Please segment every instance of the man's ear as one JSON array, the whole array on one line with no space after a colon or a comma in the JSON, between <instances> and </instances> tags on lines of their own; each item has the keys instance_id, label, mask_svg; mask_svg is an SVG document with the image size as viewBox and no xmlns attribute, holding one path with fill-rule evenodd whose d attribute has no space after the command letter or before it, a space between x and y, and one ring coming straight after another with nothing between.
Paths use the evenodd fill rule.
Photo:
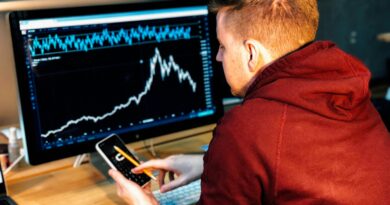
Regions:
<instances>
[{"instance_id":1,"label":"man's ear","mask_svg":"<svg viewBox=\"0 0 390 205\"><path fill-rule=\"evenodd\" d=\"M255 72L255 73L265 65L271 62L272 62L272 58L269 52L259 41L250 39L251 40L247 40L244 42L246 50L247 51L249 56L248 61L248 66L251 72Z\"/></svg>"}]
</instances>

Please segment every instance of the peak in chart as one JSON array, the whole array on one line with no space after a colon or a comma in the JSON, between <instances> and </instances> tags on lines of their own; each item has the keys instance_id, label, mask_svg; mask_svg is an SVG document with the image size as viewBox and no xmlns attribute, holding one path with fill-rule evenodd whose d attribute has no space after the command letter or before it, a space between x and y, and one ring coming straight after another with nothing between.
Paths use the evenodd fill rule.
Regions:
<instances>
[{"instance_id":1,"label":"peak in chart","mask_svg":"<svg viewBox=\"0 0 390 205\"><path fill-rule=\"evenodd\" d=\"M132 105L137 106L142 102L142 98L150 92L153 83L156 76L156 70L157 64L160 69L159 71L161 80L163 80L171 75L175 75L178 82L178 86L183 83L188 83L191 91L195 93L196 91L196 82L192 78L189 72L182 69L180 65L176 64L172 55L169 55L168 59L163 59L158 48L155 48L155 52L154 56L149 59L150 71L149 69L150 76L145 82L145 86L143 90L137 94L129 97L126 103L115 105L112 110L99 116L92 116L84 115L77 119L73 119L66 122L64 125L57 129L49 131L41 136L45 138L51 135L54 135L65 130L71 126L76 125L82 122L88 122L95 123L106 119L114 115L121 110L125 109Z\"/></svg>"}]
</instances>

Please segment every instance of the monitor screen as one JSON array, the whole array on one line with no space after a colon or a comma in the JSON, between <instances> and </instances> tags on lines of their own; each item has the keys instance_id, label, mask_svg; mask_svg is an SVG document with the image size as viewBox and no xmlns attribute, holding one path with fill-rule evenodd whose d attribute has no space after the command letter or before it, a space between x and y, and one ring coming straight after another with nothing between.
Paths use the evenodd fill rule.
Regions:
<instances>
[{"instance_id":1,"label":"monitor screen","mask_svg":"<svg viewBox=\"0 0 390 205\"><path fill-rule=\"evenodd\" d=\"M20 103L21 127L25 135L24 139L28 160L32 165L92 151L95 143L100 139L114 133L120 135L125 142L131 142L203 125L214 123L222 114L221 98L216 94L215 81L216 77L213 44L215 37L215 28L210 25L212 21L205 1L186 1L142 3L108 6L102 6L13 12L9 15L14 48Z\"/></svg>"}]
</instances>

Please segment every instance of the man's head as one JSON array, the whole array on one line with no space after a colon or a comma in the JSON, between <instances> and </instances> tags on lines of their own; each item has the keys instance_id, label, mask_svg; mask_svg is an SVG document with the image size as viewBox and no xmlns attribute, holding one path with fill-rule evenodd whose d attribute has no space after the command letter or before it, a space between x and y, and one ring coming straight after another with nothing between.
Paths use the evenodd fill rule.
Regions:
<instances>
[{"instance_id":1,"label":"man's head","mask_svg":"<svg viewBox=\"0 0 390 205\"><path fill-rule=\"evenodd\" d=\"M286 54L297 49L307 43L314 40L318 26L318 22L319 16L317 6L317 0L211 0L210 6L211 10L217 12L217 34L221 45L217 56L217 60L222 62L224 68L225 76L232 90L232 93L239 96L244 96L247 89L257 73L266 65Z\"/></svg>"}]
</instances>

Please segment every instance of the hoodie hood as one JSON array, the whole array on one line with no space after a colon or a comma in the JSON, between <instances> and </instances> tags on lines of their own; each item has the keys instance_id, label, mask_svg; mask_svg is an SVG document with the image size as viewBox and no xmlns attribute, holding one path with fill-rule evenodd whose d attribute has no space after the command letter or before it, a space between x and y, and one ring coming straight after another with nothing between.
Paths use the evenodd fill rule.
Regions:
<instances>
[{"instance_id":1,"label":"hoodie hood","mask_svg":"<svg viewBox=\"0 0 390 205\"><path fill-rule=\"evenodd\" d=\"M262 98L289 104L318 114L333 119L347 121L354 119L361 109L359 105L361 105L370 100L370 95L368 86L371 75L367 68L358 60L339 49L334 43L327 41L314 42L292 53L279 59L268 66L260 73L248 89L245 100L257 98Z\"/></svg>"}]
</instances>

